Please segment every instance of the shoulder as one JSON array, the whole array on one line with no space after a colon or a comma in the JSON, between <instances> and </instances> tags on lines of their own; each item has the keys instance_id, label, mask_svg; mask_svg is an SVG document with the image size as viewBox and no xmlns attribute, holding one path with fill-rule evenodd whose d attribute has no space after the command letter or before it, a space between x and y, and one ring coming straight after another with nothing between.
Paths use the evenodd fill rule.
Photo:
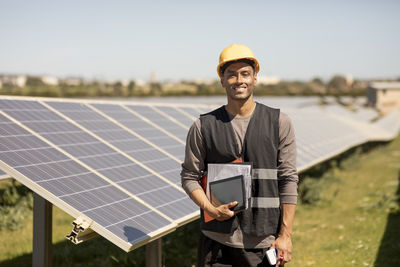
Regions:
<instances>
[{"instance_id":1,"label":"shoulder","mask_svg":"<svg viewBox=\"0 0 400 267\"><path fill-rule=\"evenodd\" d=\"M200 132L201 126L201 121L198 117L193 123L189 130L189 132Z\"/></svg>"},{"instance_id":2,"label":"shoulder","mask_svg":"<svg viewBox=\"0 0 400 267\"><path fill-rule=\"evenodd\" d=\"M222 106L218 108L206 113L202 114L200 114L200 120L204 119L203 118L216 116L222 112L226 111L225 110L225 108L226 107Z\"/></svg>"},{"instance_id":3,"label":"shoulder","mask_svg":"<svg viewBox=\"0 0 400 267\"><path fill-rule=\"evenodd\" d=\"M280 113L280 109L274 108L271 107L261 103L257 102L256 102L258 107L263 111L267 111L272 112L279 114Z\"/></svg>"},{"instance_id":4,"label":"shoulder","mask_svg":"<svg viewBox=\"0 0 400 267\"><path fill-rule=\"evenodd\" d=\"M263 104L257 102L256 111L259 117L260 115L264 116L267 116L274 121L276 121L279 119L280 109L273 108Z\"/></svg>"},{"instance_id":5,"label":"shoulder","mask_svg":"<svg viewBox=\"0 0 400 267\"><path fill-rule=\"evenodd\" d=\"M279 117L279 123L280 127L284 126L291 125L291 120L290 118L286 113L280 112Z\"/></svg>"},{"instance_id":6,"label":"shoulder","mask_svg":"<svg viewBox=\"0 0 400 267\"><path fill-rule=\"evenodd\" d=\"M231 117L230 116L226 110L224 105L212 111L205 114L201 114L200 117L201 125L207 128L211 126L213 126L218 125L222 123L226 123L231 121Z\"/></svg>"},{"instance_id":7,"label":"shoulder","mask_svg":"<svg viewBox=\"0 0 400 267\"><path fill-rule=\"evenodd\" d=\"M294 128L291 120L289 116L286 114L282 112L281 111L279 118L279 135L281 140L287 137L294 138Z\"/></svg>"},{"instance_id":8,"label":"shoulder","mask_svg":"<svg viewBox=\"0 0 400 267\"><path fill-rule=\"evenodd\" d=\"M188 131L187 136L186 142L187 144L195 142L198 142L195 140L201 140L202 138L201 127L201 123L200 119L196 119L191 126Z\"/></svg>"},{"instance_id":9,"label":"shoulder","mask_svg":"<svg viewBox=\"0 0 400 267\"><path fill-rule=\"evenodd\" d=\"M280 115L280 109L273 108L257 102L256 111L256 116L274 124L274 125L278 126L278 123Z\"/></svg>"}]
</instances>

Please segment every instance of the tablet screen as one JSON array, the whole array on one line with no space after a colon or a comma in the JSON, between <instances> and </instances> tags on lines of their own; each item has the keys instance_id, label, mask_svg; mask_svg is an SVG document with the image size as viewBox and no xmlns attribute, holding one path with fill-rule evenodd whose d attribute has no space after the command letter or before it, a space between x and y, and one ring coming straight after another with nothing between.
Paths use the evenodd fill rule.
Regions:
<instances>
[{"instance_id":1,"label":"tablet screen","mask_svg":"<svg viewBox=\"0 0 400 267\"><path fill-rule=\"evenodd\" d=\"M215 181L209 183L210 189L210 198L211 202L214 206L218 206L223 204L227 204L234 201L238 201L238 205L233 208L234 211L245 209L245 196L244 179L243 175L238 175L240 176L236 176Z\"/></svg>"}]
</instances>

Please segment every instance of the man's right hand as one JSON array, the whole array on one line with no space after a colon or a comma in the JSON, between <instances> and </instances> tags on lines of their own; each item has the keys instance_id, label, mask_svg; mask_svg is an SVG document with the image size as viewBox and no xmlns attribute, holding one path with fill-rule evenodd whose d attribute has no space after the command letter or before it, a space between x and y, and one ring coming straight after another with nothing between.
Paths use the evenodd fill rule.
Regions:
<instances>
[{"instance_id":1,"label":"man's right hand","mask_svg":"<svg viewBox=\"0 0 400 267\"><path fill-rule=\"evenodd\" d=\"M217 220L220 221L228 220L229 219L235 215L235 212L230 209L234 207L239 204L237 203L239 202L236 201L216 207L209 212L208 213Z\"/></svg>"},{"instance_id":2,"label":"man's right hand","mask_svg":"<svg viewBox=\"0 0 400 267\"><path fill-rule=\"evenodd\" d=\"M191 192L190 196L193 201L202 209L206 211L208 214L214 218L219 221L223 221L228 219L234 216L235 212L231 210L229 210L239 204L237 203L239 202L235 201L230 203L217 206L215 206L209 201L204 192L202 189L195 189L195 190Z\"/></svg>"}]
</instances>

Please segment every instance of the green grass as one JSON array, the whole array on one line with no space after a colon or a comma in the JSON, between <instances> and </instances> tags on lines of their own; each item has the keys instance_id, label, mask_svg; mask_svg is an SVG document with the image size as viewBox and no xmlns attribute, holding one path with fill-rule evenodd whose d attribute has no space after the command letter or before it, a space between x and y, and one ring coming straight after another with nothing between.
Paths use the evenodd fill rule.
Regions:
<instances>
[{"instance_id":1,"label":"green grass","mask_svg":"<svg viewBox=\"0 0 400 267\"><path fill-rule=\"evenodd\" d=\"M304 175L304 179L301 184L301 199L296 212L293 241L293 261L285 266L375 266L379 267L400 266L400 135L393 142L376 146L368 152L362 152L359 148L345 157L337 158L329 169L320 166ZM130 253L126 253L102 237L98 237L75 246L63 237L71 230L73 218L54 206L53 213L53 266L144 266L145 249L142 247ZM30 266L32 246L32 215L31 210L25 222L25 227L14 231L6 230L0 231L0 266ZM198 222L192 222L163 238L164 257L163 261L166 266L190 266L195 263L198 231ZM0 188L8 181L0 182Z\"/></svg>"},{"instance_id":2,"label":"green grass","mask_svg":"<svg viewBox=\"0 0 400 267\"><path fill-rule=\"evenodd\" d=\"M112 266L145 266L145 247L141 247L129 253L127 253L107 240L100 236L96 237L78 245L74 245L69 241L65 239L65 235L71 232L73 218L58 208L53 205L53 266L72 266L76 267L81 266L105 267ZM31 266L32 258L32 211L30 211L25 222L25 227L16 231L0 231L0 267ZM163 248L165 249L163 262L168 266L191 266L191 263L196 261L196 244L198 237L197 229L199 229L198 220L180 228L176 231L163 238ZM186 254L179 253L186 250ZM181 242L174 242L179 239Z\"/></svg>"},{"instance_id":3,"label":"green grass","mask_svg":"<svg viewBox=\"0 0 400 267\"><path fill-rule=\"evenodd\" d=\"M295 221L293 243L294 243L293 260L289 266L400 266L400 149L400 136L391 143L377 147L368 153L355 153L342 162L339 166L330 170L326 175L333 177L325 188L318 185L322 189L320 201L313 205L298 205Z\"/></svg>"}]
</instances>

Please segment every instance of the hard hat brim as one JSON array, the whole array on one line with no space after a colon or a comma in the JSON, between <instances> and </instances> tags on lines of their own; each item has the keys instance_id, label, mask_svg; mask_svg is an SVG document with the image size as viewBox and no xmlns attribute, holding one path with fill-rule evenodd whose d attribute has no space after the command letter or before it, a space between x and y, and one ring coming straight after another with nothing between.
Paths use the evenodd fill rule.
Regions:
<instances>
[{"instance_id":1,"label":"hard hat brim","mask_svg":"<svg viewBox=\"0 0 400 267\"><path fill-rule=\"evenodd\" d=\"M242 58L238 58L230 60L227 60L218 64L217 68L217 72L220 78L222 78L223 77L222 72L222 66L231 62L239 61L243 59L247 59L253 61L254 63L254 69L256 74L258 73L260 68L259 66L259 62L253 57L244 57Z\"/></svg>"}]
</instances>

